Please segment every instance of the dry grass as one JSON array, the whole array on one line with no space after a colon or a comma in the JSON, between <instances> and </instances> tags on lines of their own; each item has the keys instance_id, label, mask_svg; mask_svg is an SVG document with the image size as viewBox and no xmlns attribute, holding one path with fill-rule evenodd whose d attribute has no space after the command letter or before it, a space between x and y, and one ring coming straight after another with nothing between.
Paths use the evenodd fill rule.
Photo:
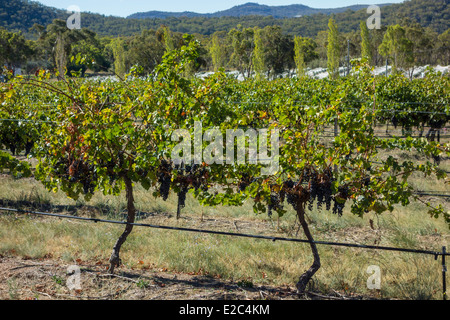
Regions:
<instances>
[{"instance_id":1,"label":"dry grass","mask_svg":"<svg viewBox=\"0 0 450 320\"><path fill-rule=\"evenodd\" d=\"M0 217L0 254L4 256L0 266L0 298L68 299L94 297L114 299L207 299L248 298L255 299L279 297L292 298L293 287L300 274L308 268L313 259L309 247L303 244L250 239L143 228L135 228L122 250L123 265L119 270L136 281L101 278L113 245L124 228L120 226L7 214ZM441 266L432 256L412 254L319 246L323 266L316 275L309 289L320 296L401 299L442 299ZM308 216L315 239L342 242L437 250L449 245L450 233L444 221L431 218L425 213L426 207L419 203L413 203L406 208L398 207L394 212L377 216L371 213L362 218L351 215L347 210L341 219L327 212L312 211ZM250 201L242 207L201 208L190 195L180 220L175 220L176 198L172 195L167 202L152 197L150 193L137 186L135 194L137 208L140 212L140 222L154 224L265 235L303 238L294 213L290 211L280 219L254 214ZM101 218L124 219L125 197L107 197L96 194L89 204L81 200L77 202L67 198L63 193L49 193L37 182L32 179L15 180L4 176L0 178L0 198L5 206L25 203L59 212ZM63 273L67 265L76 264L94 269L83 285L83 294L74 295L63 285L55 284L55 279L36 272L31 279L27 274L31 267L15 269L13 273L7 271L27 262L19 259L47 260L63 280L68 276ZM380 266L382 274L381 291L367 290L367 268L372 265ZM412 179L415 187L427 190L449 191L448 185L417 176ZM443 199L427 197L435 204L440 203L449 208L449 203ZM171 284L166 287L158 286L158 277ZM445 158L441 166L448 170L450 161ZM40 280L44 286L43 295L37 291ZM250 286L260 289L251 292ZM261 292L274 292L266 296ZM405 159L412 155L402 154Z\"/></svg>"},{"instance_id":2,"label":"dry grass","mask_svg":"<svg viewBox=\"0 0 450 320\"><path fill-rule=\"evenodd\" d=\"M0 257L0 300L101 300L226 300L297 299L295 293L289 288L279 288L271 286L259 286L249 287L216 277L193 274L185 274L177 272L169 272L162 269L156 270L151 270L147 268L128 269L113 277L106 275L104 271L106 267L100 262L93 264L80 260L76 263L80 266L80 290L67 288L66 282L69 278L68 271L69 263L52 259L45 259L37 260Z\"/></svg>"}]
</instances>

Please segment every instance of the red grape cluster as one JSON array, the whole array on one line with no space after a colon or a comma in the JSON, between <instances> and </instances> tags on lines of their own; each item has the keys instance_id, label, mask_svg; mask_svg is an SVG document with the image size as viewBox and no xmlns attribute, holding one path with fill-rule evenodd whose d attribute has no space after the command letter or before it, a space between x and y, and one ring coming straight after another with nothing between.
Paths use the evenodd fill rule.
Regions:
<instances>
[{"instance_id":1,"label":"red grape cluster","mask_svg":"<svg viewBox=\"0 0 450 320\"><path fill-rule=\"evenodd\" d=\"M308 204L308 209L313 210L315 202L317 205L317 209L322 210L324 206L327 211L331 211L335 214L342 215L345 203L350 197L350 191L348 186L340 186L335 193L333 187L335 180L332 169L327 167L322 173L309 169L305 169L303 174L297 182L289 179L284 182L279 192L272 191L268 206L268 212L270 217L273 210L281 209L282 205L285 200L297 211L299 205Z\"/></svg>"},{"instance_id":2,"label":"red grape cluster","mask_svg":"<svg viewBox=\"0 0 450 320\"><path fill-rule=\"evenodd\" d=\"M162 160L158 170L159 192L165 202L168 197L171 188L177 192L178 200L178 205L182 209L185 205L186 196L190 189L194 189L196 190L201 189L207 192L208 188L208 172L206 167L195 164L185 165L184 163L175 165L170 161L166 160Z\"/></svg>"},{"instance_id":3,"label":"red grape cluster","mask_svg":"<svg viewBox=\"0 0 450 320\"><path fill-rule=\"evenodd\" d=\"M158 170L158 181L160 185L159 190L159 192L164 201L166 201L168 197L170 191L172 178L172 163L166 160L162 160Z\"/></svg>"},{"instance_id":4,"label":"red grape cluster","mask_svg":"<svg viewBox=\"0 0 450 320\"><path fill-rule=\"evenodd\" d=\"M66 158L61 158L53 167L54 171L56 175L66 180L72 184L80 183L83 187L84 194L93 194L97 185L98 178L97 174L93 165L86 161L80 160L73 160Z\"/></svg>"}]
</instances>

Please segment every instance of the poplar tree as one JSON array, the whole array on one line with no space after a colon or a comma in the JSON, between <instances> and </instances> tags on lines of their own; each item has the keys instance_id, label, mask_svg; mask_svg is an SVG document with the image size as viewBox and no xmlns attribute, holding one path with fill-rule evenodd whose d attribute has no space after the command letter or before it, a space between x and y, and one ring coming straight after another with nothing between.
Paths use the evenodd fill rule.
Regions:
<instances>
[{"instance_id":1,"label":"poplar tree","mask_svg":"<svg viewBox=\"0 0 450 320\"><path fill-rule=\"evenodd\" d=\"M263 44L262 35L263 30L259 29L255 29L254 38L254 49L253 56L252 60L254 69L255 70L257 79L261 79L262 75L266 68L264 58L264 48Z\"/></svg>"},{"instance_id":2,"label":"poplar tree","mask_svg":"<svg viewBox=\"0 0 450 320\"><path fill-rule=\"evenodd\" d=\"M303 76L305 73L305 66L306 68L305 61L305 53L302 46L303 38L300 36L295 36L294 41L295 63L297 71L297 76Z\"/></svg>"},{"instance_id":3,"label":"poplar tree","mask_svg":"<svg viewBox=\"0 0 450 320\"><path fill-rule=\"evenodd\" d=\"M212 59L212 62L215 73L216 72L221 68L224 67L226 60L226 54L225 49L221 43L220 37L219 36L216 31L216 33L212 36L211 46L209 51Z\"/></svg>"},{"instance_id":4,"label":"poplar tree","mask_svg":"<svg viewBox=\"0 0 450 320\"><path fill-rule=\"evenodd\" d=\"M361 44L361 56L363 59L367 59L369 64L373 63L372 62L372 51L369 34L369 29L368 31L367 24L363 21L360 22L361 36L362 41Z\"/></svg>"},{"instance_id":5,"label":"poplar tree","mask_svg":"<svg viewBox=\"0 0 450 320\"><path fill-rule=\"evenodd\" d=\"M339 33L335 19L332 16L329 20L328 27L329 27L328 34L327 59L328 57L327 67L329 75L332 79L336 79L339 75L339 66L340 54L339 37Z\"/></svg>"},{"instance_id":6,"label":"poplar tree","mask_svg":"<svg viewBox=\"0 0 450 320\"><path fill-rule=\"evenodd\" d=\"M175 47L173 41L170 29L168 28L170 27L164 27L164 40L166 48L166 52L174 50Z\"/></svg>"},{"instance_id":7,"label":"poplar tree","mask_svg":"<svg viewBox=\"0 0 450 320\"><path fill-rule=\"evenodd\" d=\"M121 38L117 38L111 42L112 52L113 50L114 62L114 68L115 72L119 77L123 77L126 73L125 53L124 42Z\"/></svg>"}]
</instances>

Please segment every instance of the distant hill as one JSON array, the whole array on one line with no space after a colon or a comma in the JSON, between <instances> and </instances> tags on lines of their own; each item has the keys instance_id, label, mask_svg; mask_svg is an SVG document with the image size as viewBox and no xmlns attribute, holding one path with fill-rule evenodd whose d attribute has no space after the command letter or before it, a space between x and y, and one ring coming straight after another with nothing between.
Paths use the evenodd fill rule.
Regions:
<instances>
[{"instance_id":1,"label":"distant hill","mask_svg":"<svg viewBox=\"0 0 450 320\"><path fill-rule=\"evenodd\" d=\"M63 17L63 11L54 8L48 7L34 1L18 0L0 0L0 27L3 27L9 30L26 32L35 23L45 25L49 24L55 18Z\"/></svg>"},{"instance_id":2,"label":"distant hill","mask_svg":"<svg viewBox=\"0 0 450 320\"><path fill-rule=\"evenodd\" d=\"M186 17L190 18L195 17L205 17L209 18L218 17L239 17L256 15L269 16L276 18L291 18L303 16L307 16L320 13L324 14L339 13L349 10L357 11L368 7L365 5L356 5L340 8L318 9L299 4L280 6L274 6L262 5L250 2L245 4L236 6L226 10L213 13L202 14L193 12L173 12L153 11L136 13L129 16L126 18L133 19L143 19L147 18L156 19L163 19L171 17ZM379 5L380 7L392 4L390 3L389 3Z\"/></svg>"},{"instance_id":3,"label":"distant hill","mask_svg":"<svg viewBox=\"0 0 450 320\"><path fill-rule=\"evenodd\" d=\"M139 12L131 15L126 18L129 19L164 19L172 17L178 18L183 17L190 18L197 17L201 17L203 16L207 17L211 16L208 14L204 14L187 11L181 12L175 12L153 11L149 11L147 12Z\"/></svg>"},{"instance_id":4,"label":"distant hill","mask_svg":"<svg viewBox=\"0 0 450 320\"><path fill-rule=\"evenodd\" d=\"M366 11L367 6L357 6L334 9L315 9L300 5L271 7L250 3L227 10L207 15L190 12L184 13L167 13L165 18L158 18L138 19L136 15L131 15L135 18L123 18L83 12L81 18L81 26L89 29L102 36L127 36L137 34L147 29L157 29L163 25L170 27L172 31L184 33L209 35L217 31L228 31L240 24L244 27L264 27L270 25L279 25L286 34L315 37L319 31L326 30L330 12L334 13L340 31L344 33L359 30L359 22L366 20L369 16ZM382 25L387 25L399 23L406 18L419 23L424 27L428 27L439 33L443 33L450 28L450 6L448 0L411 0L399 4L385 5L382 9ZM34 1L24 0L0 0L0 26L13 31L23 31L27 37L32 37L28 30L36 23L45 26L51 23L55 19L67 19L70 15L66 11L46 6ZM288 13L292 16L302 15L302 17L287 17ZM176 16L180 14L185 16Z\"/></svg>"}]
</instances>

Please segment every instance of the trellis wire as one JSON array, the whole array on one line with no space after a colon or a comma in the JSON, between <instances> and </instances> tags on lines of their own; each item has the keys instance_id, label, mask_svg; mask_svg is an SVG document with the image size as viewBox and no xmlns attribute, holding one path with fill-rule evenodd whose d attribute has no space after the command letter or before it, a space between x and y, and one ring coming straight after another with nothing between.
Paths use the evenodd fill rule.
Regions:
<instances>
[{"instance_id":1,"label":"trellis wire","mask_svg":"<svg viewBox=\"0 0 450 320\"><path fill-rule=\"evenodd\" d=\"M146 227L156 229L199 233L219 235L239 237L276 241L294 242L301 243L344 247L366 249L387 251L391 251L420 254L433 255L436 261L440 255L442 258L443 298L445 301L447 296L446 289L446 274L447 270L445 257L450 255L450 253L446 253L446 247L443 247L442 252L436 251L389 247L345 243L322 241L311 241L302 239L256 235L218 231L166 226L137 223L133 223L122 221L108 220L93 218L80 217L68 215L64 215L33 211L19 209L5 208L0 207L0 211L13 212L23 214L29 214L59 218L70 219L94 222L95 223L102 223L126 225L140 227Z\"/></svg>"}]
</instances>

